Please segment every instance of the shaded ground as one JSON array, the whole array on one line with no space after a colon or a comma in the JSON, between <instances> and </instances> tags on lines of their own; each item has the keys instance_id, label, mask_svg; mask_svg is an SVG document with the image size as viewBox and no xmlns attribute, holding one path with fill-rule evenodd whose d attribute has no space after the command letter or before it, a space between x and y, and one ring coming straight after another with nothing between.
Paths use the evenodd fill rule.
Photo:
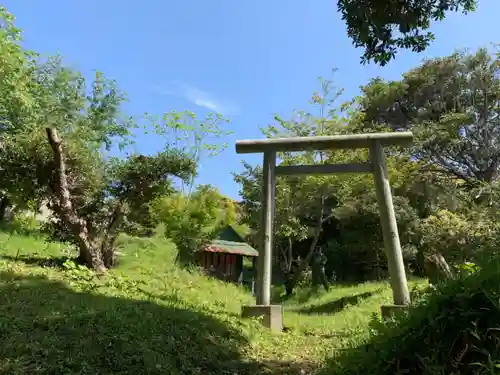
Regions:
<instances>
[{"instance_id":1,"label":"shaded ground","mask_svg":"<svg viewBox=\"0 0 500 375\"><path fill-rule=\"evenodd\" d=\"M292 310L302 314L318 315L323 314L332 314L337 313L341 311L347 307L352 305L356 305L360 303L364 300L380 292L381 291L368 291L360 294L345 296L335 300L326 302L322 304Z\"/></svg>"},{"instance_id":2,"label":"shaded ground","mask_svg":"<svg viewBox=\"0 0 500 375\"><path fill-rule=\"evenodd\" d=\"M42 277L21 278L11 273L1 273L0 304L0 374L54 374L59 373L92 374L215 374L254 373L256 365L237 362L241 355L238 349L246 344L245 338L239 333L209 316L187 309L171 308L143 301L137 301L99 296L88 293L76 293L61 283L50 281Z\"/></svg>"}]
</instances>

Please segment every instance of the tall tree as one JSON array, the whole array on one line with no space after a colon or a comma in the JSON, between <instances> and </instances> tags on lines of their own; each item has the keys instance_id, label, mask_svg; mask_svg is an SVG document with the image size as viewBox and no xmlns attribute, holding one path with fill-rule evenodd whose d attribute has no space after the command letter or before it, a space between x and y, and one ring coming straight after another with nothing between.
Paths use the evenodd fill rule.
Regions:
<instances>
[{"instance_id":1,"label":"tall tree","mask_svg":"<svg viewBox=\"0 0 500 375\"><path fill-rule=\"evenodd\" d=\"M64 145L55 128L46 128L47 136L52 150L54 170L52 186L51 207L54 211L54 219L48 225L52 230L53 238L60 239L73 243L80 251L80 261L101 273L115 264L116 239L119 234L124 217L133 213L134 208L146 205L160 196L173 192L170 176L174 175L186 180L191 176L195 167L194 162L178 150L169 148L152 156L134 155L124 160L114 160L99 179L99 175L83 176L76 172L68 175L67 164L68 157L72 156ZM97 179L99 188L89 191L75 189L75 183L79 184L89 178ZM86 202L83 207L80 202ZM79 207L74 204L80 203Z\"/></svg>"},{"instance_id":2,"label":"tall tree","mask_svg":"<svg viewBox=\"0 0 500 375\"><path fill-rule=\"evenodd\" d=\"M220 194L209 186L201 186L195 193L196 170L192 170L191 176L181 183L181 192L173 199L160 200L153 209L156 213L156 217L165 224L166 235L175 242L178 252L176 261L184 265L191 264L195 255L215 233L218 221L214 218L221 208L222 201ZM183 150L195 164L199 165L204 158L219 155L228 145L220 140L231 132L223 128L229 121L219 114L209 113L205 118L201 119L191 111L166 113L160 120L152 118L155 133L165 138L166 142L172 144L175 148Z\"/></svg>"},{"instance_id":3,"label":"tall tree","mask_svg":"<svg viewBox=\"0 0 500 375\"><path fill-rule=\"evenodd\" d=\"M117 89L115 83L106 79L98 71L90 88L86 86L85 80L80 74L65 67L59 58L51 58L47 60L38 59L31 61L34 66L30 73L30 95L31 103L29 115L19 116L4 127L3 152L0 158L2 163L0 188L11 202L23 206L26 202L47 200L52 193L50 189L52 176L53 161L51 152L46 140L45 126L55 129L64 137L69 156L67 162L68 174L77 171L80 183L72 183L73 189L89 191L99 187L95 183L100 179L81 179L85 176L89 177L98 172L102 161L102 151L109 148L114 141L126 141L130 132L130 120L119 113L119 107L124 98L123 94Z\"/></svg>"},{"instance_id":4,"label":"tall tree","mask_svg":"<svg viewBox=\"0 0 500 375\"><path fill-rule=\"evenodd\" d=\"M413 155L426 163L428 167L464 181L470 186L479 183L489 184L498 180L500 169L500 55L483 48L474 53L458 52L446 57L427 60L420 66L404 74L401 80L388 82L378 78L373 80L362 89L363 94L358 101L360 109L364 115L361 127L370 128L384 126L397 130L412 130L418 139Z\"/></svg>"},{"instance_id":5,"label":"tall tree","mask_svg":"<svg viewBox=\"0 0 500 375\"><path fill-rule=\"evenodd\" d=\"M0 6L0 57L1 61L0 90L2 94L0 100L0 222L3 220L8 209L13 204L23 200L17 200L19 190L23 190L23 186L18 183L17 173L12 171L9 166L13 162L12 158L23 157L22 153L15 145L15 139L20 137L24 132L36 125L36 102L34 98L36 88L33 84L33 72L36 65L34 64L35 54L21 47L21 31L14 26L14 17L4 8Z\"/></svg>"}]
</instances>

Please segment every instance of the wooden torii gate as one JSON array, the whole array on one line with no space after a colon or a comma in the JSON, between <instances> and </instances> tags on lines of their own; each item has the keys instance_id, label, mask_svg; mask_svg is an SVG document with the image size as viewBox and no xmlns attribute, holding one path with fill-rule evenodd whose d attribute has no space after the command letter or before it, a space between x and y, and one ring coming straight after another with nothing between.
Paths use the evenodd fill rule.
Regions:
<instances>
[{"instance_id":1,"label":"wooden torii gate","mask_svg":"<svg viewBox=\"0 0 500 375\"><path fill-rule=\"evenodd\" d=\"M412 132L393 132L389 133L374 133L349 135L282 138L255 140L241 140L236 142L236 154L263 153L262 211L260 231L260 241L257 271L256 305L243 307L243 316L264 316L264 325L274 330L282 330L282 313L281 306L271 304L271 283L274 211L276 180L276 175L312 175L342 173L373 173L383 235L394 302L392 306L382 306L382 314L386 315L396 308L408 306L410 299L390 185L387 172L383 147L392 145L409 146L413 140ZM276 153L281 152L344 149L360 149L368 147L370 154L370 161L364 163L348 164L332 164L281 166L276 166Z\"/></svg>"}]
</instances>

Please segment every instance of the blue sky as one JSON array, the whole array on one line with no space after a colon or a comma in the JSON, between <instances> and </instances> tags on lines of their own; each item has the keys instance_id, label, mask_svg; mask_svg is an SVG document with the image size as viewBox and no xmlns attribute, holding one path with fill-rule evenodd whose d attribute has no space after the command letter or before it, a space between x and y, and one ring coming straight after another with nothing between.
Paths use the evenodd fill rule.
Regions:
<instances>
[{"instance_id":1,"label":"blue sky","mask_svg":"<svg viewBox=\"0 0 500 375\"><path fill-rule=\"evenodd\" d=\"M394 62L383 68L372 65L362 66L359 62L361 51L354 49L346 35L345 26L337 13L335 0L255 0L251 2L224 0L193 0L179 1L145 0L141 2L109 0L63 1L4 0L3 5L16 16L18 26L24 30L25 46L45 54L61 53L67 64L90 76L96 68L117 81L120 87L128 93L129 101L123 108L128 114L139 115L145 112L159 114L174 110L192 110L203 116L209 111L220 111L233 122L226 128L234 133L226 139L230 147L216 158L203 161L198 182L217 185L225 195L238 198L238 187L233 181L231 172L240 170L242 158L256 164L261 160L258 156L235 155L234 140L261 137L259 128L272 122L273 114L290 115L294 109L307 109L309 97L318 88L316 78L321 75L328 76L332 68L336 68L335 85L345 89L343 96L347 99L356 95L361 85L376 76L394 79L426 57L448 55L458 48L476 48L500 41L500 30L497 26L500 2L481 0L477 12L466 16L453 14L433 28L437 39L424 54L400 53ZM138 139L137 151L149 153L163 148L164 139L149 136Z\"/></svg>"}]
</instances>

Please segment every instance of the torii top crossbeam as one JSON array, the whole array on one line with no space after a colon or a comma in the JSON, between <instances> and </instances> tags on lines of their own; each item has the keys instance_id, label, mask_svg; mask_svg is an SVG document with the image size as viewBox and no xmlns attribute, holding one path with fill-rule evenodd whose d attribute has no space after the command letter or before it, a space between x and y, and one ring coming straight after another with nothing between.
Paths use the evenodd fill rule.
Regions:
<instances>
[{"instance_id":1,"label":"torii top crossbeam","mask_svg":"<svg viewBox=\"0 0 500 375\"><path fill-rule=\"evenodd\" d=\"M250 140L240 140L236 142L236 154L242 154L259 153L269 151L281 152L286 151L320 150L339 149L350 149L369 148L374 142L378 142L382 146L389 146L394 145L407 146L411 144L413 140L413 136L412 132L389 132L387 133L373 133L349 135L321 136L303 137L281 138Z\"/></svg>"}]
</instances>

